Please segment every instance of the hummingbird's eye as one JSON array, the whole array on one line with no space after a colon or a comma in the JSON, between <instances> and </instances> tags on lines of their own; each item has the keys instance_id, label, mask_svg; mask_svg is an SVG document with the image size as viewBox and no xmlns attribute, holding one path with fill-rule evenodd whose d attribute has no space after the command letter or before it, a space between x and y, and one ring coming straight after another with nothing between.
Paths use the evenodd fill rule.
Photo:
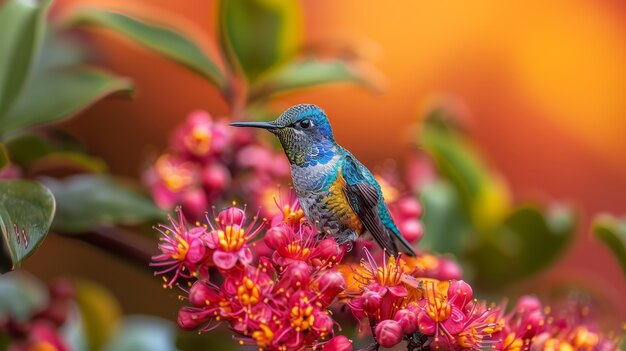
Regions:
<instances>
[{"instance_id":1,"label":"hummingbird's eye","mask_svg":"<svg viewBox=\"0 0 626 351\"><path fill-rule=\"evenodd\" d=\"M307 119L303 119L303 120L299 122L299 126L304 129L307 129L311 127L312 125L312 124L311 120Z\"/></svg>"}]
</instances>

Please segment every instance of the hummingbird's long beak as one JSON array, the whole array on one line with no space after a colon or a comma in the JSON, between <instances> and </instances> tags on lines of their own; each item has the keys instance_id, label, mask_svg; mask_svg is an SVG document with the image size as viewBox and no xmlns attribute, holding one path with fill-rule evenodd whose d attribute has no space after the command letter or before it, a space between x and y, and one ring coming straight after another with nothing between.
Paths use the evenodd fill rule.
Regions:
<instances>
[{"instance_id":1,"label":"hummingbird's long beak","mask_svg":"<svg viewBox=\"0 0 626 351\"><path fill-rule=\"evenodd\" d=\"M240 127L245 127L260 128L268 130L274 130L282 128L272 123L266 122L234 122L229 124L231 125L229 126Z\"/></svg>"}]
</instances>

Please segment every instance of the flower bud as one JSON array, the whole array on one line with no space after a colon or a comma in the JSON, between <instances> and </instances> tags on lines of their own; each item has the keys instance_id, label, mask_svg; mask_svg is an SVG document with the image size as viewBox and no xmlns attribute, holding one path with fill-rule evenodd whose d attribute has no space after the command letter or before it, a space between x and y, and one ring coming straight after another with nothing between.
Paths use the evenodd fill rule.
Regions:
<instances>
[{"instance_id":1,"label":"flower bud","mask_svg":"<svg viewBox=\"0 0 626 351\"><path fill-rule=\"evenodd\" d=\"M204 313L196 311L192 309L186 308L179 309L177 322L181 329L189 331L196 329L199 325L205 321Z\"/></svg>"},{"instance_id":2,"label":"flower bud","mask_svg":"<svg viewBox=\"0 0 626 351\"><path fill-rule=\"evenodd\" d=\"M217 300L218 298L214 290L204 281L198 281L195 282L192 286L189 291L188 297L191 304L196 307L201 307L205 306L207 301L211 302Z\"/></svg>"},{"instance_id":3,"label":"flower bud","mask_svg":"<svg viewBox=\"0 0 626 351\"><path fill-rule=\"evenodd\" d=\"M436 279L444 281L447 280L454 280L461 279L462 274L462 270L460 266L455 262L449 259L444 258L440 258L439 263L437 269Z\"/></svg>"},{"instance_id":4,"label":"flower bud","mask_svg":"<svg viewBox=\"0 0 626 351\"><path fill-rule=\"evenodd\" d=\"M397 311L393 319L398 322L400 325L404 334L411 334L415 332L418 328L417 321L417 314L412 310L402 309Z\"/></svg>"},{"instance_id":5,"label":"flower bud","mask_svg":"<svg viewBox=\"0 0 626 351\"><path fill-rule=\"evenodd\" d=\"M326 313L320 312L322 311L318 311L314 313L314 317L313 328L318 334L321 338L325 338L329 335L332 335L333 331L333 326L334 326L332 318Z\"/></svg>"},{"instance_id":6,"label":"flower bud","mask_svg":"<svg viewBox=\"0 0 626 351\"><path fill-rule=\"evenodd\" d=\"M422 207L419 201L415 197L407 196L400 199L396 202L395 207L399 215L406 218L414 218L416 219L421 217L423 212Z\"/></svg>"},{"instance_id":7,"label":"flower bud","mask_svg":"<svg viewBox=\"0 0 626 351\"><path fill-rule=\"evenodd\" d=\"M524 331L522 335L519 335L523 338L531 338L536 335L542 330L545 323L545 317L541 310L536 310L528 314L521 322L525 327Z\"/></svg>"},{"instance_id":8,"label":"flower bud","mask_svg":"<svg viewBox=\"0 0 626 351\"><path fill-rule=\"evenodd\" d=\"M514 310L518 313L523 314L527 314L541 309L542 306L540 301L536 296L525 295L519 299Z\"/></svg>"},{"instance_id":9,"label":"flower bud","mask_svg":"<svg viewBox=\"0 0 626 351\"><path fill-rule=\"evenodd\" d=\"M363 310L368 317L372 317L376 318L382 302L382 297L379 293L371 291L367 291L362 295L363 303Z\"/></svg>"},{"instance_id":10,"label":"flower bud","mask_svg":"<svg viewBox=\"0 0 626 351\"><path fill-rule=\"evenodd\" d=\"M312 261L315 266L327 265L331 266L335 263L339 262L343 256L343 250L336 242L333 238L326 238L320 242L316 248L311 256Z\"/></svg>"},{"instance_id":11,"label":"flower bud","mask_svg":"<svg viewBox=\"0 0 626 351\"><path fill-rule=\"evenodd\" d=\"M201 189L190 189L182 192L180 196L181 196L181 202L182 208L188 218L199 219L206 210L208 202L205 192Z\"/></svg>"},{"instance_id":12,"label":"flower bud","mask_svg":"<svg viewBox=\"0 0 626 351\"><path fill-rule=\"evenodd\" d=\"M213 163L203 168L202 173L202 180L203 184L206 188L210 190L210 193L220 193L227 188L230 184L231 180L231 176L228 170L222 165L218 163Z\"/></svg>"},{"instance_id":13,"label":"flower bud","mask_svg":"<svg viewBox=\"0 0 626 351\"><path fill-rule=\"evenodd\" d=\"M312 268L309 265L302 261L294 261L286 267L285 271L282 275L281 280L283 284L286 284L290 287L297 289L307 287L309 283L310 279L310 272Z\"/></svg>"},{"instance_id":14,"label":"flower bud","mask_svg":"<svg viewBox=\"0 0 626 351\"><path fill-rule=\"evenodd\" d=\"M225 225L230 225L235 224L240 226L244 223L245 219L245 214L244 210L234 206L232 206L222 210L218 215L218 221Z\"/></svg>"},{"instance_id":15,"label":"flower bud","mask_svg":"<svg viewBox=\"0 0 626 351\"><path fill-rule=\"evenodd\" d=\"M323 351L352 351L353 349L351 341L346 337L342 335L340 335L333 338L328 342L323 346L325 347L321 350Z\"/></svg>"},{"instance_id":16,"label":"flower bud","mask_svg":"<svg viewBox=\"0 0 626 351\"><path fill-rule=\"evenodd\" d=\"M408 219L399 223L399 229L403 237L409 242L414 242L418 241L423 237L424 231L422 223L418 220L413 218L414 219Z\"/></svg>"},{"instance_id":17,"label":"flower bud","mask_svg":"<svg viewBox=\"0 0 626 351\"><path fill-rule=\"evenodd\" d=\"M285 226L281 225L277 225L270 228L266 233L264 237L265 244L271 249L275 250L286 247L291 241L291 230Z\"/></svg>"},{"instance_id":18,"label":"flower bud","mask_svg":"<svg viewBox=\"0 0 626 351\"><path fill-rule=\"evenodd\" d=\"M471 301L473 297L473 292L471 286L462 280L461 280L451 282L448 288L448 298L451 303L457 306L461 309L463 309L467 303Z\"/></svg>"},{"instance_id":19,"label":"flower bud","mask_svg":"<svg viewBox=\"0 0 626 351\"><path fill-rule=\"evenodd\" d=\"M335 296L345 289L346 283L345 279L341 273L337 271L326 271L321 276L318 281L318 288L322 296L327 303L330 303Z\"/></svg>"},{"instance_id":20,"label":"flower bud","mask_svg":"<svg viewBox=\"0 0 626 351\"><path fill-rule=\"evenodd\" d=\"M402 329L400 325L397 321L391 320L385 320L377 324L375 331L375 336L378 343L382 346L386 348L390 348L396 345L402 341L404 334Z\"/></svg>"}]
</instances>

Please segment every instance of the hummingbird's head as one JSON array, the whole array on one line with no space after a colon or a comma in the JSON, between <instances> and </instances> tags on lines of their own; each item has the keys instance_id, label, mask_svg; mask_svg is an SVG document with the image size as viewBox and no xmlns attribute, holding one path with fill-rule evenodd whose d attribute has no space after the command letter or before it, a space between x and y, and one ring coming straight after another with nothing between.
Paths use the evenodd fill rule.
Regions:
<instances>
[{"instance_id":1,"label":"hummingbird's head","mask_svg":"<svg viewBox=\"0 0 626 351\"><path fill-rule=\"evenodd\" d=\"M285 111L275 120L271 122L232 122L230 126L263 128L275 134L279 139L291 163L300 164L304 158L309 159L318 155L326 154L335 144L334 138L330 124L326 115L322 109L315 105L309 104L299 104L291 107Z\"/></svg>"}]
</instances>

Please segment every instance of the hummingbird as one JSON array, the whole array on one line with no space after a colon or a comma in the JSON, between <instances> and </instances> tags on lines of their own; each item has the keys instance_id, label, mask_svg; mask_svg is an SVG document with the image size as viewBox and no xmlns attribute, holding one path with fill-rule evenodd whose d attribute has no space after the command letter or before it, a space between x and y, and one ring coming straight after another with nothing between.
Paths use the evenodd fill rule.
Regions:
<instances>
[{"instance_id":1,"label":"hummingbird","mask_svg":"<svg viewBox=\"0 0 626 351\"><path fill-rule=\"evenodd\" d=\"M261 128L267 130L277 136L290 163L293 186L301 206L307 218L316 224L321 231L332 236L340 245L347 244L349 250L362 233L369 232L388 255L398 255L397 239L408 255L415 256L412 246L403 238L393 220L384 200L380 186L370 171L348 151L336 143L329 121L324 111L316 105L308 104L301 104L288 108L276 120L269 122L232 122L230 126Z\"/></svg>"}]
</instances>

